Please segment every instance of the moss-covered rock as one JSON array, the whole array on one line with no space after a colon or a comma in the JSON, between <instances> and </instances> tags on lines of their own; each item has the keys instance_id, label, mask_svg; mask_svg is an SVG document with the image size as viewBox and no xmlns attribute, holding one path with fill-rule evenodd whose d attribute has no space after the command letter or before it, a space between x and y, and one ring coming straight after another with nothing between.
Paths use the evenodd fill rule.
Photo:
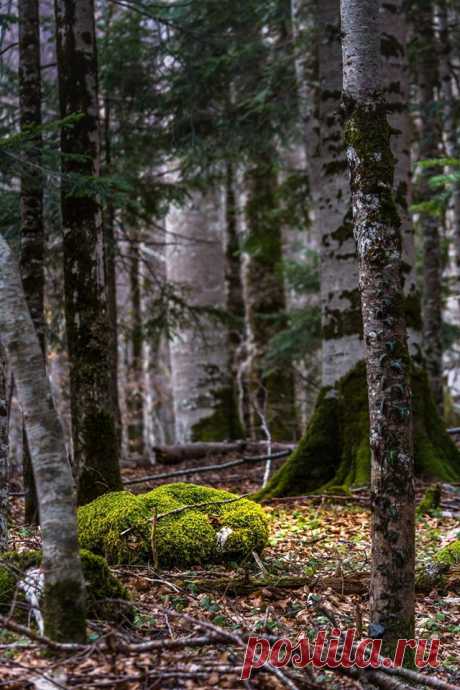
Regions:
<instances>
[{"instance_id":1,"label":"moss-covered rock","mask_svg":"<svg viewBox=\"0 0 460 690\"><path fill-rule=\"evenodd\" d=\"M370 458L368 400L365 363L361 362L333 387L324 388L319 395L315 410L306 431L297 448L272 478L268 485L256 495L257 499L317 492L348 492L350 487L368 485L370 474ZM418 476L451 482L460 480L460 453L447 432L433 402L426 374L422 369L414 366L411 378L413 394L415 453L415 468Z\"/></svg>"},{"instance_id":2,"label":"moss-covered rock","mask_svg":"<svg viewBox=\"0 0 460 690\"><path fill-rule=\"evenodd\" d=\"M207 487L184 483L163 485L143 495L134 495L128 492L115 492L101 497L78 511L80 541L83 547L106 557L109 563L145 563L154 561L156 557L160 566L185 566L209 562L240 561L245 558L253 551L261 551L265 545L268 537L267 518L261 507L246 499L240 499L234 494ZM156 513L157 517L155 529L153 517Z\"/></svg>"},{"instance_id":3,"label":"moss-covered rock","mask_svg":"<svg viewBox=\"0 0 460 690\"><path fill-rule=\"evenodd\" d=\"M452 566L460 563L460 538L450 543L444 547L436 554L435 559L437 563L443 564L448 566Z\"/></svg>"},{"instance_id":4,"label":"moss-covered rock","mask_svg":"<svg viewBox=\"0 0 460 690\"><path fill-rule=\"evenodd\" d=\"M116 621L133 618L133 612L129 602L129 595L127 590L111 572L105 559L82 548L81 553L82 567L87 589L87 609L90 617ZM0 563L0 612L4 613L9 611L14 597L17 603L17 614L23 613L28 607L23 591L17 586L19 581L23 579L27 570L40 567L42 557L42 552L33 550L20 553L16 552L9 552L1 554ZM127 602L124 606L121 602Z\"/></svg>"}]
</instances>

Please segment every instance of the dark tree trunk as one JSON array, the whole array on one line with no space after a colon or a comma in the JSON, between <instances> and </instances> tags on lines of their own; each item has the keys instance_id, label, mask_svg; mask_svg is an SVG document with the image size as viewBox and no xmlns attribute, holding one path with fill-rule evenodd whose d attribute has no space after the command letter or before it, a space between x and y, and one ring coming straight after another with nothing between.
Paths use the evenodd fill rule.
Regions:
<instances>
[{"instance_id":1,"label":"dark tree trunk","mask_svg":"<svg viewBox=\"0 0 460 690\"><path fill-rule=\"evenodd\" d=\"M423 344L425 361L431 387L439 413L443 415L442 324L441 246L438 219L429 213L422 212L420 221L423 235ZM422 0L413 7L413 21L417 31L416 52L416 64L419 93L420 127L419 158L423 160L436 158L439 154L438 144L440 136L437 119L435 97L438 82L437 47L435 41L433 3L429 0ZM427 202L434 196L429 184L429 177L436 174L436 169L427 169L421 172L418 190L420 201Z\"/></svg>"},{"instance_id":2,"label":"dark tree trunk","mask_svg":"<svg viewBox=\"0 0 460 690\"><path fill-rule=\"evenodd\" d=\"M103 236L100 205L94 191L88 188L74 192L75 181L86 186L99 172L99 142L97 64L94 17L94 4L92 0L55 0L60 101L62 117L76 116L75 121L63 128L61 138L63 182L62 201L66 324L69 353L73 443L75 468L78 475L78 501L83 504L106 492L122 488L119 464L119 449L117 429L117 417L112 390L113 352L106 339L110 329L104 278Z\"/></svg>"},{"instance_id":3,"label":"dark tree trunk","mask_svg":"<svg viewBox=\"0 0 460 690\"><path fill-rule=\"evenodd\" d=\"M410 366L404 310L401 223L393 193L395 163L390 146L391 131L387 121L385 104L381 98L381 75L379 33L379 0L342 0L341 8L343 41L344 99L348 117L346 132L347 154L350 165L354 231L359 261L359 275L366 356L372 462L372 545L370 603L370 636L384 639L387 645L394 645L399 638L412 639L414 634L415 587L415 505Z\"/></svg>"},{"instance_id":4,"label":"dark tree trunk","mask_svg":"<svg viewBox=\"0 0 460 690\"><path fill-rule=\"evenodd\" d=\"M262 416L270 432L272 440L291 440L296 434L294 374L292 367L268 367L265 360L271 339L286 326L286 303L283 278L281 273L282 247L281 223L276 216L277 206L276 196L277 188L277 176L271 156L267 154L262 156L246 173L247 202L245 210L246 226L245 247L248 253L245 264L244 277L244 287L247 339L246 379L249 398L252 433L254 437L265 438L259 430L263 424Z\"/></svg>"},{"instance_id":5,"label":"dark tree trunk","mask_svg":"<svg viewBox=\"0 0 460 690\"><path fill-rule=\"evenodd\" d=\"M131 233L129 248L129 277L131 302L130 307L130 341L128 370L127 411L128 415L127 426L128 450L130 457L139 461L144 456L144 392L143 369L143 332L141 298L139 233Z\"/></svg>"},{"instance_id":6,"label":"dark tree trunk","mask_svg":"<svg viewBox=\"0 0 460 690\"><path fill-rule=\"evenodd\" d=\"M1 343L0 345L0 553L8 550L8 511L9 507L8 484L8 438L9 434L8 413L8 388L7 384L8 378L6 356Z\"/></svg>"},{"instance_id":7,"label":"dark tree trunk","mask_svg":"<svg viewBox=\"0 0 460 690\"><path fill-rule=\"evenodd\" d=\"M42 137L40 131L35 131L25 147L23 168L21 172L21 255L20 266L25 295L37 333L42 351L45 355L44 288L44 236L43 213L43 179L41 164ZM39 22L39 0L18 0L19 36L19 86L21 131L26 134L35 128L40 128L42 122L41 111L40 35ZM24 429L23 440L23 474L25 494L25 522L31 524L36 524L38 520L37 498L26 434Z\"/></svg>"}]
</instances>

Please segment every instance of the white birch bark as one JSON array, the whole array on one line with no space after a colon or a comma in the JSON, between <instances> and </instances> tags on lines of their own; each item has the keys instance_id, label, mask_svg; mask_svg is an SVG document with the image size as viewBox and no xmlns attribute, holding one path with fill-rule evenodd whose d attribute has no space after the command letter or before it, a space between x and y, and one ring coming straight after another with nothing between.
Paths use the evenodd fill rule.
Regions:
<instances>
[{"instance_id":1,"label":"white birch bark","mask_svg":"<svg viewBox=\"0 0 460 690\"><path fill-rule=\"evenodd\" d=\"M231 391L228 337L225 326L202 313L196 322L196 327L187 326L178 333L171 343L172 382L174 395L176 438L179 443L205 439L200 437L204 431L207 440L222 440L229 437L233 420L222 418L222 404ZM205 194L194 190L188 200L181 208L173 207L167 218L167 279L184 290L184 298L191 307L214 308L221 309L225 308L225 266L223 242L224 213L223 196L220 188L215 188ZM220 417L220 429L215 415Z\"/></svg>"},{"instance_id":2,"label":"white birch bark","mask_svg":"<svg viewBox=\"0 0 460 690\"><path fill-rule=\"evenodd\" d=\"M49 383L46 375L41 348L26 304L17 264L5 240L0 236L0 326L1 340L6 352L16 383L19 398L23 409L38 498L43 548L43 567L45 579L45 632L53 638L80 641L85 640L84 585L78 545L75 500L75 490L70 465L67 459L63 433L54 407Z\"/></svg>"}]
</instances>

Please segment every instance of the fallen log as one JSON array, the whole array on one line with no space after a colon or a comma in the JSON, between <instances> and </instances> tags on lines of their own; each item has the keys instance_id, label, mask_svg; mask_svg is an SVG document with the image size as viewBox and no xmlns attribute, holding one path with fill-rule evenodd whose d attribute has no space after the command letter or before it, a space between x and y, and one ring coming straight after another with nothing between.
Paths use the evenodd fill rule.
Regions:
<instances>
[{"instance_id":1,"label":"fallen log","mask_svg":"<svg viewBox=\"0 0 460 690\"><path fill-rule=\"evenodd\" d=\"M268 575L259 577L185 578L175 579L175 584L185 589L191 587L198 592L219 592L223 594L236 596L249 594L262 589L274 590L279 589L297 589L307 586L312 590L323 591L330 589L342 595L362 595L367 593L369 589L369 573L363 572L340 576L279 576ZM416 578L416 592L420 594L427 594L437 588L442 590L451 585L448 578L449 568L434 567L434 568L418 572Z\"/></svg>"},{"instance_id":2,"label":"fallen log","mask_svg":"<svg viewBox=\"0 0 460 690\"><path fill-rule=\"evenodd\" d=\"M159 480L169 479L177 477L224 470L230 468L247 463L256 463L265 461L268 459L278 459L286 457L290 454L290 450L284 450L270 456L265 456L246 457L216 465L208 465L199 467L195 467L163 473L159 473L143 477L123 481L123 485L130 485Z\"/></svg>"},{"instance_id":3,"label":"fallen log","mask_svg":"<svg viewBox=\"0 0 460 690\"><path fill-rule=\"evenodd\" d=\"M267 450L267 445L263 442L257 442L242 440L233 442L207 443L192 443L179 445L159 446L154 446L155 459L158 464L171 465L175 465L187 461L200 459L211 456L227 455L233 453L240 453L260 454ZM281 443L273 443L271 447L273 452L288 450L291 451L295 449L295 444Z\"/></svg>"}]
</instances>

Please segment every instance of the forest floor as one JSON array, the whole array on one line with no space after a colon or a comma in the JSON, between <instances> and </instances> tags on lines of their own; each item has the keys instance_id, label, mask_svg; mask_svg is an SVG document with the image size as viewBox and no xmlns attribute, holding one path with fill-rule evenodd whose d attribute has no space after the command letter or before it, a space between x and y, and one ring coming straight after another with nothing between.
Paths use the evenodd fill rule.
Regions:
<instances>
[{"instance_id":1,"label":"forest floor","mask_svg":"<svg viewBox=\"0 0 460 690\"><path fill-rule=\"evenodd\" d=\"M318 688L340 689L361 687L358 682L329 671L315 670L312 675L283 669L280 678L269 672L256 672L246 684L239 680L244 651L241 641L251 634L270 638L287 637L294 642L302 634L311 638L321 629L330 629L334 623L342 629L366 630L367 588L370 548L369 513L366 494L361 492L348 499L325 500L320 497L270 502L264 505L270 516L270 542L259 563L253 559L236 570L218 566L182 571L177 570L156 572L150 568L120 567L111 569L130 590L136 610L134 625L121 625L115 629L97 621L91 621L91 647L67 657L50 657L48 649L39 647L26 637L0 629L0 689L110 688L125 690L157 689L192 690L219 689ZM460 589L458 581L446 595L435 591L417 596L417 637L441 639L440 664L435 675L460 688ZM433 517L418 518L417 527L417 562L429 563L438 549L459 531L460 487L444 487L442 509ZM239 477L232 471L186 477L188 481L200 482L247 494L260 486L263 466L243 468ZM133 644L162 639L175 640L208 635L211 642L201 647L160 648L153 651L117 652L117 639ZM21 498L14 500L15 525L12 531L12 547L17 549L32 548L39 546L38 534L21 526ZM272 583L242 594L233 594L230 584L234 577L249 575L268 579ZM276 586L287 575L305 578L305 584L296 589ZM204 579L211 585L208 592L189 582ZM105 635L112 651L102 650L96 641ZM143 476L145 470L126 470L125 477ZM155 486L155 482L136 486L136 492ZM229 639L213 640L223 630Z\"/></svg>"}]
</instances>

